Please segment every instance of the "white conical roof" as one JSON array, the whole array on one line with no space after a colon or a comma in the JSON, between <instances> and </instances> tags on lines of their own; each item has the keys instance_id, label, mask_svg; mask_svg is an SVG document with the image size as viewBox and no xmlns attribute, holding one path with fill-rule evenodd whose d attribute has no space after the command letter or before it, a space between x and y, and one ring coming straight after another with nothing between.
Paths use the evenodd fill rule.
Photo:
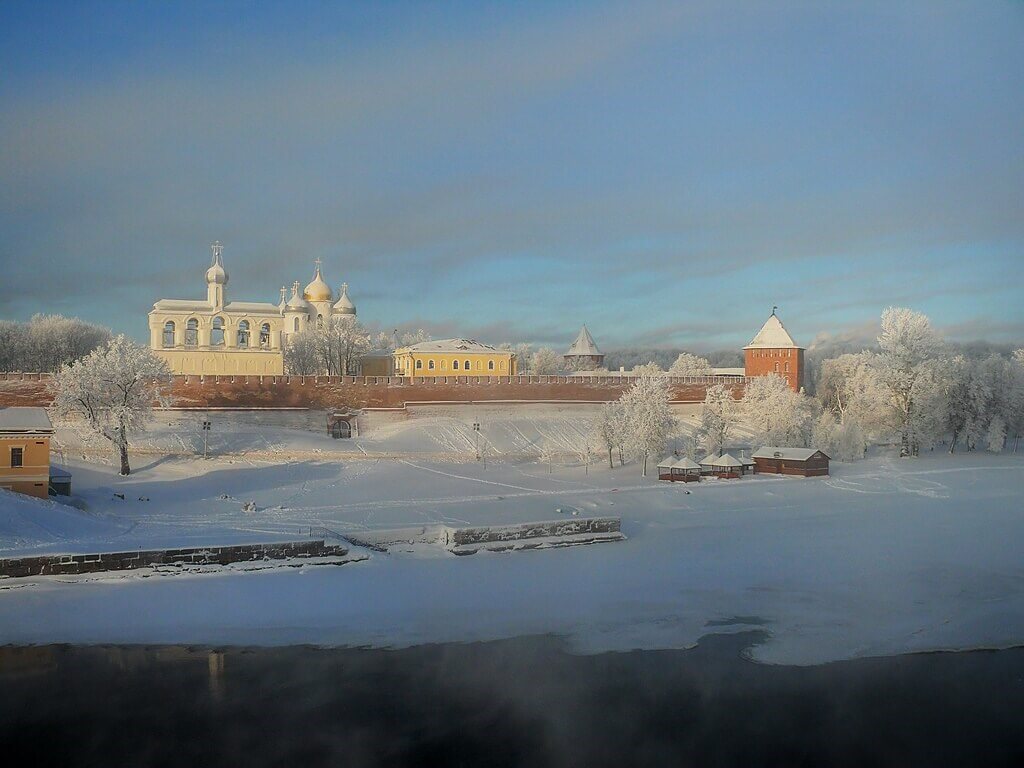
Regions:
<instances>
[{"instance_id":1,"label":"white conical roof","mask_svg":"<svg viewBox=\"0 0 1024 768\"><path fill-rule=\"evenodd\" d=\"M568 356L598 356L602 354L588 330L584 324L576 339L566 354Z\"/></svg>"},{"instance_id":2,"label":"white conical roof","mask_svg":"<svg viewBox=\"0 0 1024 768\"><path fill-rule=\"evenodd\" d=\"M333 306L334 311L341 314L356 314L356 308L354 304L348 296L348 283L343 283L341 287L341 294L338 301Z\"/></svg>"},{"instance_id":3,"label":"white conical roof","mask_svg":"<svg viewBox=\"0 0 1024 768\"><path fill-rule=\"evenodd\" d=\"M769 348L800 348L786 330L778 316L773 312L753 339L744 349Z\"/></svg>"}]
</instances>

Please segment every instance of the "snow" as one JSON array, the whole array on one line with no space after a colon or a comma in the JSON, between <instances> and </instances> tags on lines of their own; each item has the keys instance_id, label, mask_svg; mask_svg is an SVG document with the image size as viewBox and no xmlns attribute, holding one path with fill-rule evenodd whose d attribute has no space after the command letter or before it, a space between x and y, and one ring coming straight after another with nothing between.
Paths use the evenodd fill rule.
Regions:
<instances>
[{"instance_id":1,"label":"snow","mask_svg":"<svg viewBox=\"0 0 1024 768\"><path fill-rule=\"evenodd\" d=\"M801 461L806 461L819 452L817 448L789 447L763 446L755 451L751 457L754 458L778 458Z\"/></svg>"},{"instance_id":2,"label":"snow","mask_svg":"<svg viewBox=\"0 0 1024 768\"><path fill-rule=\"evenodd\" d=\"M796 344L777 316L772 314L745 349L770 348L797 348Z\"/></svg>"},{"instance_id":3,"label":"snow","mask_svg":"<svg viewBox=\"0 0 1024 768\"><path fill-rule=\"evenodd\" d=\"M153 453L133 456L135 473L122 479L115 464L78 446L65 450L80 509L0 493L0 556L296 539L319 527L338 532L492 525L604 516L620 516L626 540L606 545L455 557L437 545L401 545L344 568L305 567L176 576L49 577L0 581L0 642L408 645L426 642L483 640L539 633L563 634L581 651L687 647L708 631L708 623L744 616L764 620L772 640L753 651L761 661L802 664L911 651L1019 644L1024 638L1024 574L1019 551L1024 535L1024 454L931 454L901 461L884 451L853 465L834 461L829 479L761 475L682 486L641 478L639 466L571 465L569 460L541 462L529 454L543 439L571 442L575 433L570 408L493 409L483 420L489 463L475 462L466 423L480 416L450 408L372 429L369 437L346 442L280 426L219 420L217 455L206 462L191 454L182 422L166 425L144 443ZM161 445L178 445L177 455L159 451Z\"/></svg>"}]
</instances>

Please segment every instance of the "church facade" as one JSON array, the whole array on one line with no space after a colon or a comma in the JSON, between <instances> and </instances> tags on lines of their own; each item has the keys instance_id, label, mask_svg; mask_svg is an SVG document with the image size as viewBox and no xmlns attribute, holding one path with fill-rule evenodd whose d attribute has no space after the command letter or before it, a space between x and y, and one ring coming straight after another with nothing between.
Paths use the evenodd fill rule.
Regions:
<instances>
[{"instance_id":1,"label":"church facade","mask_svg":"<svg viewBox=\"0 0 1024 768\"><path fill-rule=\"evenodd\" d=\"M293 282L290 297L286 288L280 288L280 303L229 301L227 296L228 274L223 264L222 247L219 242L213 244L211 265L205 275L207 294L205 300L162 299L155 302L149 314L150 346L154 353L165 360L174 374L225 375L280 375L284 373L283 347L289 335L301 332L312 324L324 322L336 315L356 316L356 308L348 295L347 284L343 284L336 302L333 292L322 276L319 259L312 280L300 292L299 281Z\"/></svg>"}]
</instances>

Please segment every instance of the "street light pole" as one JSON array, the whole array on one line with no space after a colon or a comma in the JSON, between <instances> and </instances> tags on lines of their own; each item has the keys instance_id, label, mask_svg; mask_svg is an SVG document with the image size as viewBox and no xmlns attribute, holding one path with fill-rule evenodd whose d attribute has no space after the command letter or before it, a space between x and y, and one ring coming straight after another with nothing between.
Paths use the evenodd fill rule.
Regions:
<instances>
[{"instance_id":1,"label":"street light pole","mask_svg":"<svg viewBox=\"0 0 1024 768\"><path fill-rule=\"evenodd\" d=\"M204 460L207 459L208 440L208 436L211 428L211 421L204 419L202 423L202 427L204 440Z\"/></svg>"},{"instance_id":2,"label":"street light pole","mask_svg":"<svg viewBox=\"0 0 1024 768\"><path fill-rule=\"evenodd\" d=\"M480 426L479 422L473 422L473 429L475 433L475 442L476 460L480 461L481 457L480 446Z\"/></svg>"}]
</instances>

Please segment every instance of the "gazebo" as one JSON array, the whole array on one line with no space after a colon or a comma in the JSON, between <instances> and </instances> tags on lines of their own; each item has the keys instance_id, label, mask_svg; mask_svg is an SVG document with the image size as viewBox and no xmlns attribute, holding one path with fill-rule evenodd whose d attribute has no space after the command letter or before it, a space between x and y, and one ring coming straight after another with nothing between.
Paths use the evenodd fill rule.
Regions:
<instances>
[{"instance_id":1,"label":"gazebo","mask_svg":"<svg viewBox=\"0 0 1024 768\"><path fill-rule=\"evenodd\" d=\"M701 468L697 463L686 457L669 456L658 464L659 480L691 482L700 480Z\"/></svg>"},{"instance_id":2,"label":"gazebo","mask_svg":"<svg viewBox=\"0 0 1024 768\"><path fill-rule=\"evenodd\" d=\"M702 460L700 464L701 473L723 479L738 479L744 472L744 463L727 453L721 456L709 455Z\"/></svg>"}]
</instances>

